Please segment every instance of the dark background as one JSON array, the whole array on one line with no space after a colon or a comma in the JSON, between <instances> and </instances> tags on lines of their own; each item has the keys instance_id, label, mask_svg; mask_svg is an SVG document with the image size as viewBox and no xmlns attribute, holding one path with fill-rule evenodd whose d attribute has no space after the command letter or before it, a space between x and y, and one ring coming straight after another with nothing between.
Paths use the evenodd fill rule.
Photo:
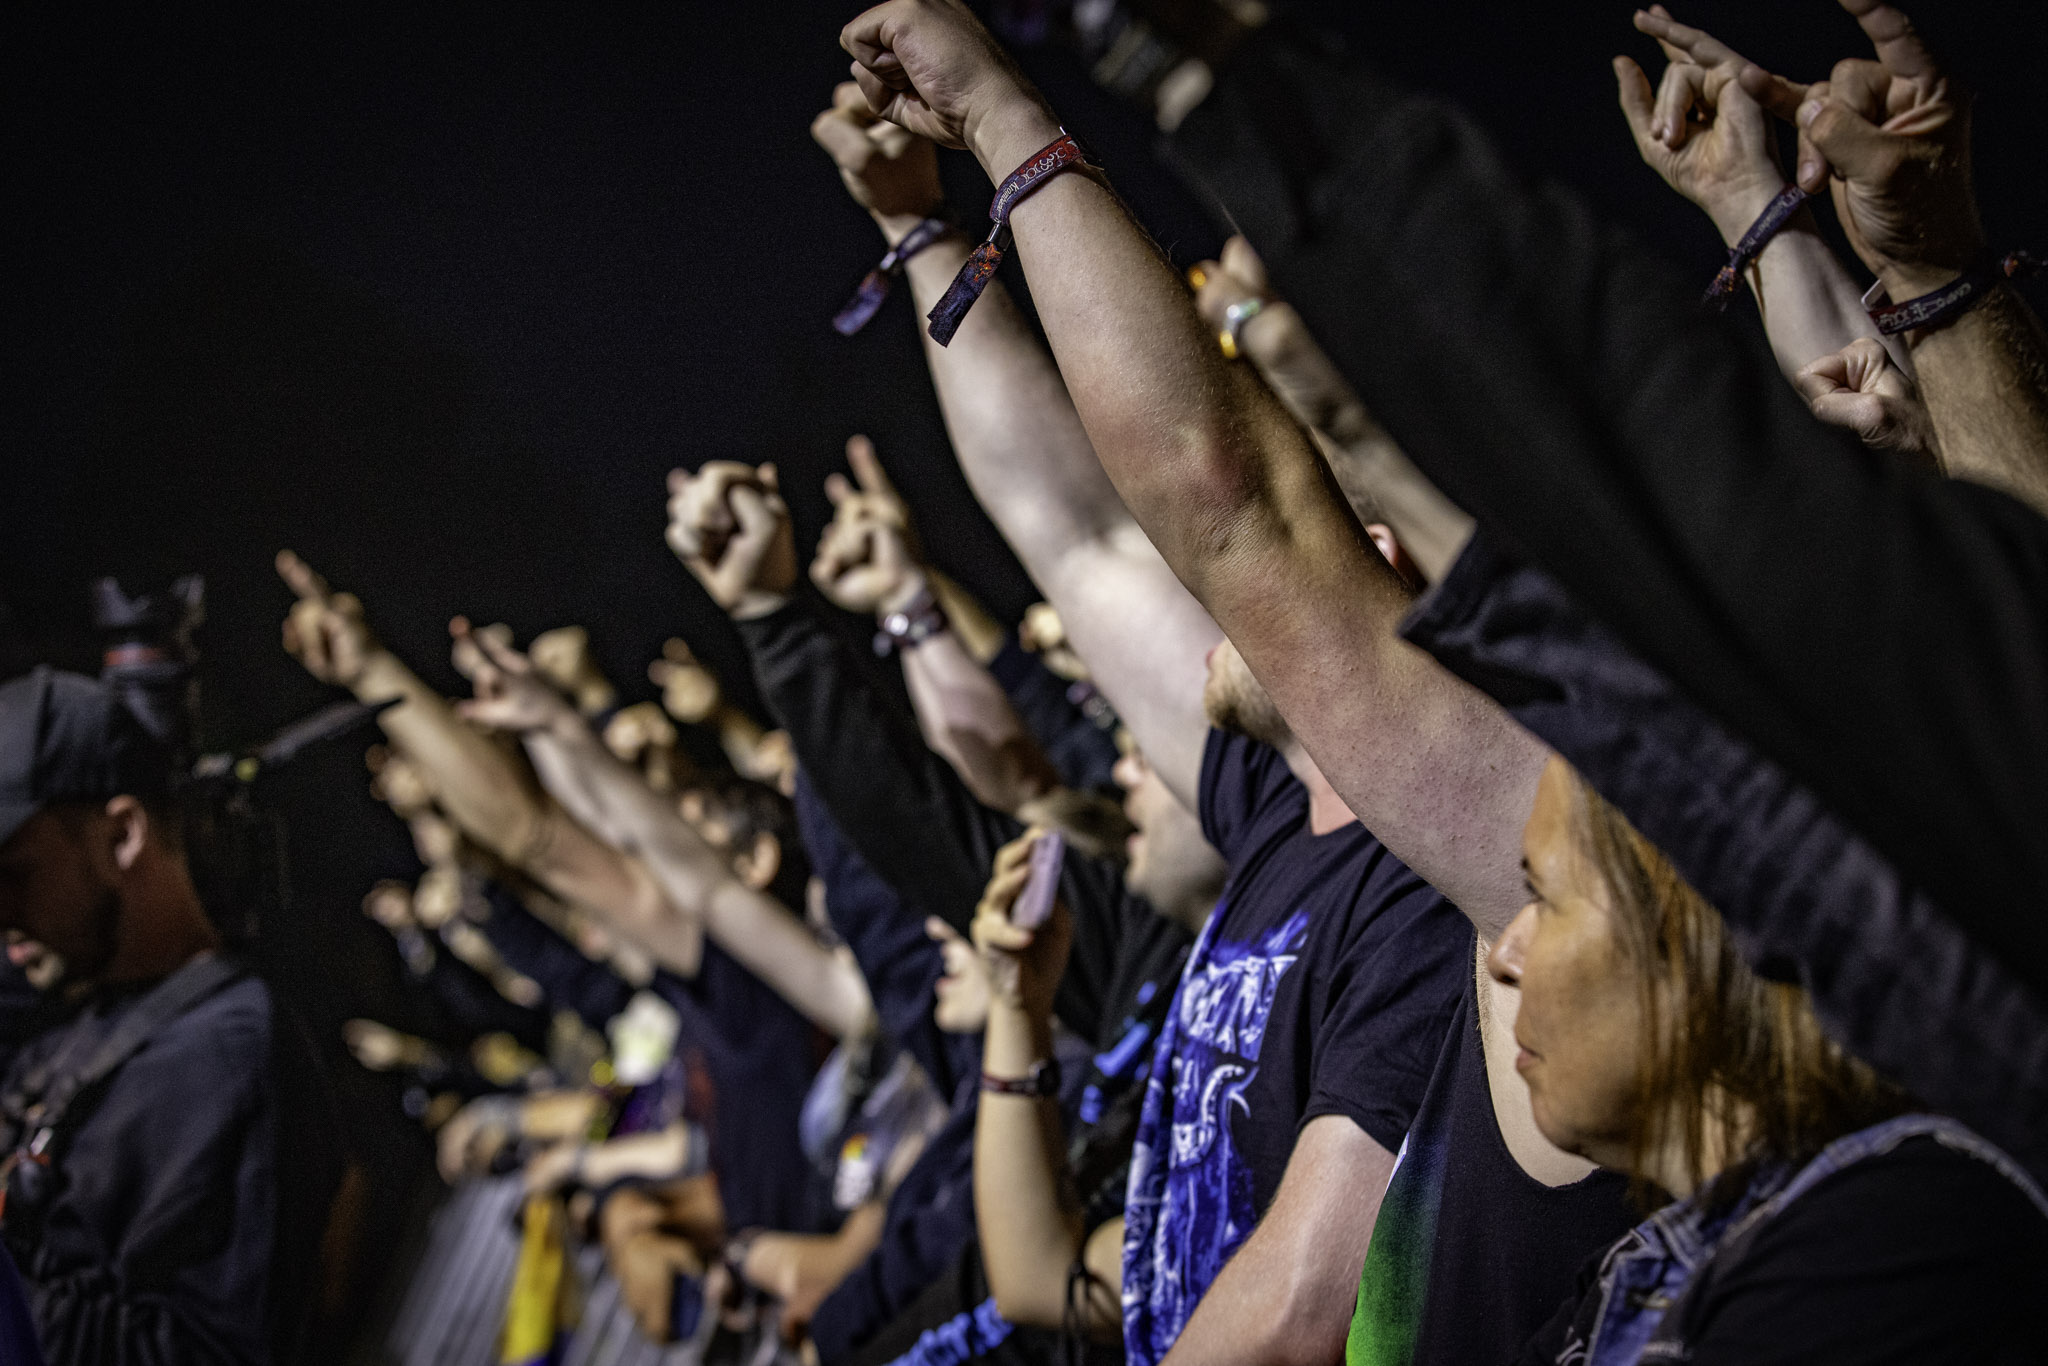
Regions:
<instances>
[{"instance_id":1,"label":"dark background","mask_svg":"<svg viewBox=\"0 0 2048 1366\"><path fill-rule=\"evenodd\" d=\"M0 673L43 659L93 669L84 585L110 572L141 588L196 569L209 583L204 683L209 741L245 744L327 698L276 646L287 596L268 564L287 545L364 598L378 631L425 675L453 690L443 625L457 611L531 632L582 621L629 698L650 694L643 668L667 634L683 634L746 691L725 626L661 543L664 472L709 458L778 459L805 538L824 521L820 483L850 432L871 433L917 504L935 557L1011 619L1033 595L952 469L906 306L899 298L857 339L839 338L827 321L880 247L805 129L846 69L834 37L856 4L783 1L622 11L578 6L137 15L81 8L8 19L6 364L14 394L0 464ZM1532 172L1562 178L1706 282L1722 257L1710 225L1639 163L1615 104L1609 57L1624 51L1661 70L1623 3L1344 5L1342 18L1393 71L1464 100ZM355 1070L338 1050L338 1022L356 1014L434 1028L400 992L390 942L355 911L371 879L417 871L401 827L370 800L355 747L326 753L276 780L275 799L291 823L295 905L265 947L270 967L332 1050L355 1144L381 1177L370 1246L387 1242L426 1145L396 1111L396 1090ZM1993 244L2048 246L2042 171L2044 8L2037 0L1945 1L1910 11L1977 92L1977 175ZM1225 234L1151 157L1152 136L1057 50L1025 61L1180 265L1214 253ZM1718 1L1679 9L1758 61L1808 80L1868 45L1829 0ZM947 168L962 217L978 220L989 187L957 156Z\"/></svg>"}]
</instances>

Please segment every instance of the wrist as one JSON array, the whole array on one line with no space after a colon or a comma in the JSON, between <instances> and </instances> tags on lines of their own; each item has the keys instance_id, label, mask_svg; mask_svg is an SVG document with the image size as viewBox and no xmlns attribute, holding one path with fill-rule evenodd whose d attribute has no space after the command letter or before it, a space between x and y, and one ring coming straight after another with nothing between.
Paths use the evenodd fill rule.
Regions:
<instances>
[{"instance_id":1,"label":"wrist","mask_svg":"<svg viewBox=\"0 0 2048 1366\"><path fill-rule=\"evenodd\" d=\"M935 198L931 207L923 213L887 214L870 211L870 216L885 240L885 244L892 249L899 245L907 235L921 223L930 218L945 218L946 209L943 199Z\"/></svg>"},{"instance_id":2,"label":"wrist","mask_svg":"<svg viewBox=\"0 0 2048 1366\"><path fill-rule=\"evenodd\" d=\"M1733 249L1787 187L1786 181L1778 180L1759 180L1715 197L1711 203L1703 205L1727 248ZM1811 224L1810 211L1803 209L1787 226L1787 230Z\"/></svg>"},{"instance_id":3,"label":"wrist","mask_svg":"<svg viewBox=\"0 0 2048 1366\"><path fill-rule=\"evenodd\" d=\"M366 652L362 667L348 686L360 702L373 703L403 697L411 691L414 680L406 666L381 645Z\"/></svg>"},{"instance_id":4,"label":"wrist","mask_svg":"<svg viewBox=\"0 0 2048 1366\"><path fill-rule=\"evenodd\" d=\"M987 114L971 118L964 128L965 140L993 184L998 185L1030 157L1060 136L1062 128L1050 109L1030 90L1019 90L1002 99L990 102Z\"/></svg>"},{"instance_id":5,"label":"wrist","mask_svg":"<svg viewBox=\"0 0 2048 1366\"><path fill-rule=\"evenodd\" d=\"M875 614L879 620L895 613L906 612L922 601L936 599L928 577L923 568L913 568L907 572L897 586L882 595L877 601Z\"/></svg>"},{"instance_id":6,"label":"wrist","mask_svg":"<svg viewBox=\"0 0 2048 1366\"><path fill-rule=\"evenodd\" d=\"M768 616L780 610L789 603L793 595L790 591L779 592L764 588L751 588L743 591L727 609L729 617L735 621L748 621Z\"/></svg>"}]
</instances>

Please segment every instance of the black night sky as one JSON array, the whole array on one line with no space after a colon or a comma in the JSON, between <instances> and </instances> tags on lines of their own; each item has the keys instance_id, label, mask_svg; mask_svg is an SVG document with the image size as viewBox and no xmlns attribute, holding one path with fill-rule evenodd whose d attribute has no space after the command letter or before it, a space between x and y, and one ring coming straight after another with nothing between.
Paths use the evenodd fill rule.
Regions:
<instances>
[{"instance_id":1,"label":"black night sky","mask_svg":"<svg viewBox=\"0 0 2048 1366\"><path fill-rule=\"evenodd\" d=\"M903 299L849 341L828 320L880 248L806 128L846 69L835 35L857 4L680 2L659 6L153 8L44 7L6 20L7 360L12 395L0 472L0 674L43 660L93 668L84 588L107 572L142 588L195 569L209 581L204 682L209 740L246 744L327 699L276 645L287 596L268 563L287 544L363 598L381 635L451 691L444 625L453 612L534 631L582 621L628 696L650 695L644 662L678 632L734 676L739 658L716 615L661 542L664 472L713 457L779 460L806 544L825 520L820 484L849 433L869 432L915 501L934 557L1012 618L1033 594L954 473ZM1709 224L1639 163L1615 104L1609 57L1627 51L1659 70L1625 3L1353 4L1345 23L1394 72L1467 102L1532 172L1561 177L1706 281L1722 256ZM276 783L288 821L297 902L265 953L335 1057L360 1150L390 1171L420 1172L425 1143L396 1118L395 1094L349 1069L335 1025L359 1013L431 1030L398 993L390 943L355 910L371 879L417 871L400 826L372 801L355 748L326 753ZM2038 0L1940 0L1910 10L1979 95L1977 176L1994 245L2048 247L2044 13ZM1075 58L1050 49L1025 60L1177 263L1212 255L1227 233L1154 158L1148 128L1088 83ZM1764 63L1809 79L1868 47L1831 0L1678 4L1676 10ZM970 161L948 164L955 209L978 222L989 188ZM393 1177L377 1218L392 1218L403 1185Z\"/></svg>"}]
</instances>

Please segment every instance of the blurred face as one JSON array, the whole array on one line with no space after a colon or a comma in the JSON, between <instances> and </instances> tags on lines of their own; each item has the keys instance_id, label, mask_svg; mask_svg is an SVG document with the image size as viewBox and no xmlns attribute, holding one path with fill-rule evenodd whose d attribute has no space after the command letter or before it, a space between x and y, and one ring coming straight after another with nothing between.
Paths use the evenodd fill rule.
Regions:
<instances>
[{"instance_id":1,"label":"blurred face","mask_svg":"<svg viewBox=\"0 0 2048 1366\"><path fill-rule=\"evenodd\" d=\"M1609 889L1579 845L1572 819L1572 773L1562 761L1554 757L1544 771L1524 836L1524 858L1531 899L1492 948L1488 965L1495 979L1521 988L1514 1033L1519 1047L1515 1067L1530 1088L1536 1125L1550 1143L1612 1169L1625 1170L1631 1161L1630 1139L1640 1102L1638 1086L1645 1024L1637 975L1617 935Z\"/></svg>"},{"instance_id":2,"label":"blurred face","mask_svg":"<svg viewBox=\"0 0 2048 1366\"><path fill-rule=\"evenodd\" d=\"M25 969L40 950L60 957L71 976L89 979L113 958L122 899L116 850L121 837L120 825L100 810L71 814L43 811L31 818L0 849L0 928L9 931L9 953Z\"/></svg>"},{"instance_id":3,"label":"blurred face","mask_svg":"<svg viewBox=\"0 0 2048 1366\"><path fill-rule=\"evenodd\" d=\"M1277 747L1286 746L1293 738L1287 724L1242 659L1235 645L1226 638L1209 652L1203 700L1205 712L1211 725Z\"/></svg>"},{"instance_id":4,"label":"blurred face","mask_svg":"<svg viewBox=\"0 0 2048 1366\"><path fill-rule=\"evenodd\" d=\"M1127 842L1126 884L1165 915L1193 923L1189 928L1197 930L1220 889L1227 866L1202 834L1199 819L1175 797L1135 748L1120 759L1113 774L1125 793L1124 812L1136 829Z\"/></svg>"}]
</instances>

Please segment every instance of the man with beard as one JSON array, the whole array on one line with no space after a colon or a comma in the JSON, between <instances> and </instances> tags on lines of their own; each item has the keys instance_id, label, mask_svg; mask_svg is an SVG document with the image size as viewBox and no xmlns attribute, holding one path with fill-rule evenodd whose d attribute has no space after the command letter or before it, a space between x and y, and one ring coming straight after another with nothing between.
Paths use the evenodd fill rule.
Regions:
<instances>
[{"instance_id":1,"label":"man with beard","mask_svg":"<svg viewBox=\"0 0 2048 1366\"><path fill-rule=\"evenodd\" d=\"M43 1351L53 1366L93 1363L264 1363L293 1357L315 1279L318 1243L335 1172L323 1149L312 1058L264 983L227 954L195 890L178 828L168 760L110 690L85 677L42 669L0 687L0 926L9 933L10 957L62 963L50 992L56 1023L20 1048L0 1084L0 1140L7 1176L0 1228L22 1273Z\"/></svg>"}]
</instances>

